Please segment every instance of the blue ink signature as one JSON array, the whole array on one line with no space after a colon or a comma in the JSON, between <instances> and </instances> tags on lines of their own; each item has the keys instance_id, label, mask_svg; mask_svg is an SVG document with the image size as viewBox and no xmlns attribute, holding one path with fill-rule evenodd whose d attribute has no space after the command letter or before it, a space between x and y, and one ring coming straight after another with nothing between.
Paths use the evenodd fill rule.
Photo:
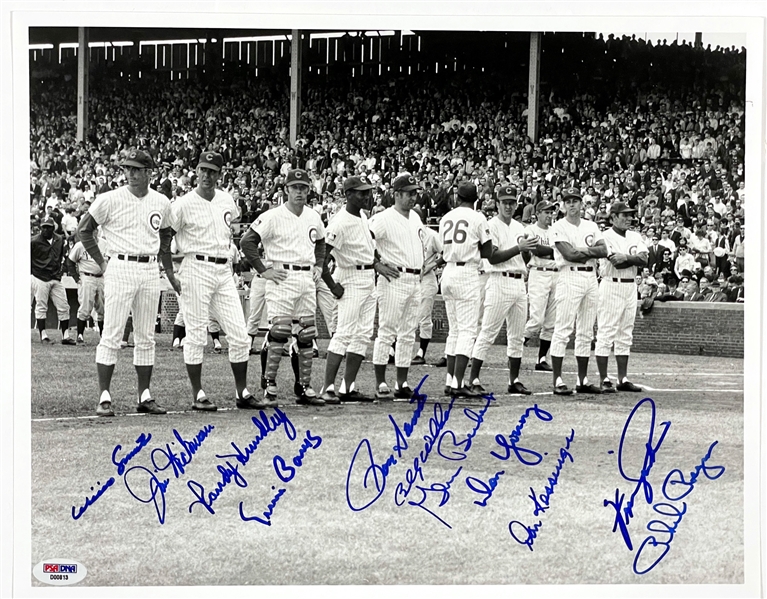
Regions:
<instances>
[{"instance_id":1,"label":"blue ink signature","mask_svg":"<svg viewBox=\"0 0 767 599\"><path fill-rule=\"evenodd\" d=\"M466 453L470 450L473 440L484 421L484 416L489 406L495 399L492 393L484 396L485 400L485 404L481 410L477 412L469 408L464 408L464 415L475 423L473 429L467 434L465 439L459 442L457 440L454 432L450 430L444 431L439 440L437 451L441 458L453 461L460 461L466 459ZM452 446L448 455L446 447L443 451L442 443L450 437ZM455 451L458 447L462 448L462 451Z\"/></svg>"},{"instance_id":2,"label":"blue ink signature","mask_svg":"<svg viewBox=\"0 0 767 599\"><path fill-rule=\"evenodd\" d=\"M534 466L540 463L543 458L541 454L533 450L519 447L518 444L522 435L522 431L527 421L528 417L532 414L542 421L551 421L553 417L550 413L535 404L528 408L520 418L517 425L508 438L500 434L496 435L495 440L498 445L505 450L505 454L498 454L493 451L489 452L496 458L504 461L509 459L512 451L520 462L524 465L529 466Z\"/></svg>"},{"instance_id":3,"label":"blue ink signature","mask_svg":"<svg viewBox=\"0 0 767 599\"><path fill-rule=\"evenodd\" d=\"M210 433L215 427L212 425L205 425L195 436L191 441L185 440L175 428L173 431L174 436L183 449L176 453L171 449L170 445L176 443L165 444L165 448L156 448L152 450L151 455L152 464L156 472L163 471L171 467L173 468L173 475L177 479L185 473L185 467L192 463L193 457Z\"/></svg>"},{"instance_id":4,"label":"blue ink signature","mask_svg":"<svg viewBox=\"0 0 767 599\"><path fill-rule=\"evenodd\" d=\"M187 486L192 493L197 499L188 505L188 510L191 514L194 505L198 504L203 506L210 514L215 514L212 504L217 500L225 488L232 482L243 489L249 485L246 480L239 471L239 465L233 465L228 459L224 465L217 465L217 469L222 476L212 491L206 493L205 488L200 484L193 480L187 481Z\"/></svg>"},{"instance_id":5,"label":"blue ink signature","mask_svg":"<svg viewBox=\"0 0 767 599\"><path fill-rule=\"evenodd\" d=\"M275 408L275 414L269 417L263 410L259 412L259 415L251 418L252 423L259 430L252 440L244 449L240 449L233 441L231 444L235 452L231 454L216 454L216 457L222 459L233 458L237 460L239 464L245 466L249 461L251 456L256 450L269 433L277 431L281 426L287 438L292 441L296 439L296 431L295 427L286 414L278 408Z\"/></svg>"},{"instance_id":6,"label":"blue ink signature","mask_svg":"<svg viewBox=\"0 0 767 599\"><path fill-rule=\"evenodd\" d=\"M273 456L273 463L274 469L279 478L284 482L289 482L294 478L297 469L303 465L303 460L305 455L309 449L316 449L320 447L322 443L322 437L313 435L307 428L305 433L305 437L299 450L298 455L292 458L292 462L293 466L288 465L280 455Z\"/></svg>"},{"instance_id":7,"label":"blue ink signature","mask_svg":"<svg viewBox=\"0 0 767 599\"><path fill-rule=\"evenodd\" d=\"M672 503L662 502L653 504L653 510L659 515L673 518L672 525L668 524L662 520L651 520L645 528L652 533L669 535L667 540L658 540L654 534L647 536L642 542L637 551L633 561L632 567L635 574L642 575L652 570L667 554L670 549L678 526L687 510L687 503L682 501L680 509ZM669 501L680 501L691 493L701 473L709 480L716 480L724 474L725 466L708 466L707 462L711 457L712 451L719 441L715 441L710 445L706 454L690 473L689 480L685 480L684 475L680 470L676 469L670 471L665 478L662 490L664 497ZM663 548L646 567L637 568L644 551L647 547ZM681 494L676 491L675 486L682 487Z\"/></svg>"},{"instance_id":8,"label":"blue ink signature","mask_svg":"<svg viewBox=\"0 0 767 599\"><path fill-rule=\"evenodd\" d=\"M486 507L487 503L498 483L500 476L505 474L505 471L499 471L492 476L486 484L484 480L469 476L465 480L466 485L473 491L484 496L484 498L480 501L475 500L473 503L482 507Z\"/></svg>"},{"instance_id":9,"label":"blue ink signature","mask_svg":"<svg viewBox=\"0 0 767 599\"><path fill-rule=\"evenodd\" d=\"M164 524L166 511L165 494L167 487L169 483L169 479L159 480L152 471L145 467L141 466L134 466L126 471L123 477L125 485L130 494L137 500L142 503L152 503L155 509L160 524ZM143 493L137 494L133 489L137 487L145 490L148 486L148 497ZM135 482L137 477L140 477L139 484ZM129 479L133 479L134 483L129 483Z\"/></svg>"},{"instance_id":10,"label":"blue ink signature","mask_svg":"<svg viewBox=\"0 0 767 599\"><path fill-rule=\"evenodd\" d=\"M117 468L117 474L122 476L125 470L125 465L145 447L152 438L152 434L141 433L136 440L136 447L122 458L116 461L116 454L122 449L122 445L116 445L112 453L112 462Z\"/></svg>"},{"instance_id":11,"label":"blue ink signature","mask_svg":"<svg viewBox=\"0 0 767 599\"><path fill-rule=\"evenodd\" d=\"M86 498L84 504L75 511L75 506L72 506L72 518L76 520L80 518L90 505L94 504L103 494L110 487L115 483L114 477L110 477L98 490L95 494ZM100 481L97 481L97 486L101 484ZM95 487L91 487L92 492Z\"/></svg>"},{"instance_id":12,"label":"blue ink signature","mask_svg":"<svg viewBox=\"0 0 767 599\"><path fill-rule=\"evenodd\" d=\"M448 528L452 529L452 527L435 513L423 505L427 498L429 493L440 493L441 496L438 508L444 506L450 498L450 489L452 484L464 467L460 466L456 471L445 483L432 483L428 488L421 486L415 486L422 494L419 501L408 500L408 504L417 507L421 508L433 516Z\"/></svg>"},{"instance_id":13,"label":"blue ink signature","mask_svg":"<svg viewBox=\"0 0 767 599\"><path fill-rule=\"evenodd\" d=\"M550 498L553 493L558 482L561 471L565 463L568 459L572 463L573 457L569 450L574 439L575 433L572 428L570 433L566 438L565 446L560 448L559 455L555 468L551 475L547 479L548 485L544 487L544 492L537 495L531 486L530 489L530 495L528 496L533 502L533 516L538 516L546 512L550 505ZM527 546L532 552L534 542L543 523L540 519L534 526L528 526L519 521L510 521L508 528L511 535L517 543ZM525 537L516 536L519 528L523 529L526 535Z\"/></svg>"},{"instance_id":14,"label":"blue ink signature","mask_svg":"<svg viewBox=\"0 0 767 599\"><path fill-rule=\"evenodd\" d=\"M271 517L275 507L281 496L286 493L286 489L279 489L268 505L266 511L262 512L264 518L257 516L245 516L243 510L243 502L239 502L239 512L240 516L243 521L255 521L267 526L271 526ZM275 490L274 485L271 490Z\"/></svg>"},{"instance_id":15,"label":"blue ink signature","mask_svg":"<svg viewBox=\"0 0 767 599\"><path fill-rule=\"evenodd\" d=\"M625 494L616 489L614 502L606 498L603 502L604 507L612 507L615 512L615 517L612 532L615 533L619 528L623 539L628 549L633 551L633 546L628 529L629 522L634 517L633 508L636 495L642 490L646 501L649 506L653 501L653 488L648 479L650 473L656 460L656 456L662 444L671 425L669 421L660 423L661 432L656 443L653 447L653 439L655 435L656 411L655 402L650 398L645 398L636 404L625 423L621 436L618 455L618 466L621 476L628 481L637 483L628 501L623 505ZM642 468L637 476L632 476L626 473L623 462L625 437L634 417L645 404L649 406L650 420Z\"/></svg>"}]
</instances>

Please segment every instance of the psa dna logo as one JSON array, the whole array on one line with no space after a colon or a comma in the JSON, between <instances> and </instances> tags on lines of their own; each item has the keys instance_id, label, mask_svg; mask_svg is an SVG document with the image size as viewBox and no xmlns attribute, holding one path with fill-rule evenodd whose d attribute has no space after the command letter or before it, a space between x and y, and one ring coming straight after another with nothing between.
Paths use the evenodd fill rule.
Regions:
<instances>
[{"instance_id":1,"label":"psa dna logo","mask_svg":"<svg viewBox=\"0 0 767 599\"><path fill-rule=\"evenodd\" d=\"M83 580L87 573L86 567L71 559L63 559L55 558L44 560L36 565L33 569L33 575L41 582L52 585L67 585L74 584Z\"/></svg>"},{"instance_id":2,"label":"psa dna logo","mask_svg":"<svg viewBox=\"0 0 767 599\"><path fill-rule=\"evenodd\" d=\"M162 223L162 214L158 211L152 211L148 216L148 221L151 228L155 231L159 231L160 227Z\"/></svg>"}]
</instances>

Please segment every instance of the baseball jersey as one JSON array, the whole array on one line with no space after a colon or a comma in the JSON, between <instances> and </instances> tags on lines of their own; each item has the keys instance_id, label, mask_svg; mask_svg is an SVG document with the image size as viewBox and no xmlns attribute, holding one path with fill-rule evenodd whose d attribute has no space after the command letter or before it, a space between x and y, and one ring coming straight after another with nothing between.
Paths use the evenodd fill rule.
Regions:
<instances>
[{"instance_id":1,"label":"baseball jersey","mask_svg":"<svg viewBox=\"0 0 767 599\"><path fill-rule=\"evenodd\" d=\"M326 242L334 247L333 255L338 266L344 268L353 267L357 265L368 265L373 264L374 256L374 242L370 232L368 219L362 212L358 218L344 209L335 215L329 224L326 233Z\"/></svg>"},{"instance_id":2,"label":"baseball jersey","mask_svg":"<svg viewBox=\"0 0 767 599\"><path fill-rule=\"evenodd\" d=\"M78 272L98 275L101 274L101 270L98 264L85 249L82 242L78 241L73 247L68 256L72 263L77 264ZM105 249L103 245L99 243L99 248L104 255Z\"/></svg>"},{"instance_id":3,"label":"baseball jersey","mask_svg":"<svg viewBox=\"0 0 767 599\"><path fill-rule=\"evenodd\" d=\"M172 202L168 223L176 232L176 245L178 252L185 254L201 254L221 258L228 258L231 232L231 222L240 217L240 210L230 194L216 189L213 199L209 201L203 198L194 190Z\"/></svg>"},{"instance_id":4,"label":"baseball jersey","mask_svg":"<svg viewBox=\"0 0 767 599\"><path fill-rule=\"evenodd\" d=\"M407 217L398 212L394 207L390 207L371 218L369 225L371 231L375 237L375 243L379 253L383 260L392 265L407 268L422 269L424 260L424 248L421 240L423 227L418 215L411 210Z\"/></svg>"},{"instance_id":5,"label":"baseball jersey","mask_svg":"<svg viewBox=\"0 0 767 599\"><path fill-rule=\"evenodd\" d=\"M422 227L422 236L421 240L424 248L424 252L425 260L431 260L443 250L441 239L437 231L429 227Z\"/></svg>"},{"instance_id":6,"label":"baseball jersey","mask_svg":"<svg viewBox=\"0 0 767 599\"><path fill-rule=\"evenodd\" d=\"M446 214L440 221L439 234L443 247L443 259L447 262L464 262L479 266L480 260L480 253L479 246L491 239L488 222L482 214L467 207L459 206Z\"/></svg>"},{"instance_id":7,"label":"baseball jersey","mask_svg":"<svg viewBox=\"0 0 767 599\"><path fill-rule=\"evenodd\" d=\"M275 263L284 263L305 266L315 266L315 241L325 238L325 229L320 217L313 209L304 207L299 217L288 209L287 204L283 204L264 213L255 221L251 224L251 228L260 236L264 250L265 257Z\"/></svg>"},{"instance_id":8,"label":"baseball jersey","mask_svg":"<svg viewBox=\"0 0 767 599\"><path fill-rule=\"evenodd\" d=\"M636 255L643 252L647 253L649 250L642 240L640 234L633 231L625 231L625 238L611 228L603 232L603 236L607 247L610 254L615 253L620 253L630 255ZM599 260L600 266L600 273L602 277L630 278L633 279L637 273L637 266L632 266L618 270L606 257Z\"/></svg>"},{"instance_id":9,"label":"baseball jersey","mask_svg":"<svg viewBox=\"0 0 767 599\"><path fill-rule=\"evenodd\" d=\"M519 244L519 239L523 237L525 233L525 229L522 224L512 219L508 225L496 215L488 222L492 243L501 250L509 249ZM485 268L486 272L513 272L524 273L526 269L524 261L520 253L506 261L497 264L486 263Z\"/></svg>"},{"instance_id":10,"label":"baseball jersey","mask_svg":"<svg viewBox=\"0 0 767 599\"><path fill-rule=\"evenodd\" d=\"M596 258L591 258L585 263L570 262L563 257L556 247L556 242L566 242L575 247L593 247L598 241L603 239L602 234L597 224L592 221L581 219L579 225L574 225L568 222L566 218L562 218L553 224L549 229L549 239L554 247L554 253L556 264L559 268L570 266L591 266L596 268L597 264Z\"/></svg>"},{"instance_id":11,"label":"baseball jersey","mask_svg":"<svg viewBox=\"0 0 767 599\"><path fill-rule=\"evenodd\" d=\"M110 253L123 253L137 255L158 255L160 246L159 229L167 223L170 211L170 202L166 196L150 188L145 196L139 198L129 191L127 185L97 196L88 211L102 229L102 237Z\"/></svg>"},{"instance_id":12,"label":"baseball jersey","mask_svg":"<svg viewBox=\"0 0 767 599\"><path fill-rule=\"evenodd\" d=\"M526 227L526 232L531 236L538 236L539 240L538 245L549 246L549 247L553 245L549 238L551 228L543 229L538 226L536 222ZM528 264L532 267L547 267L552 268L556 266L555 258L547 257L542 257L532 254Z\"/></svg>"}]
</instances>

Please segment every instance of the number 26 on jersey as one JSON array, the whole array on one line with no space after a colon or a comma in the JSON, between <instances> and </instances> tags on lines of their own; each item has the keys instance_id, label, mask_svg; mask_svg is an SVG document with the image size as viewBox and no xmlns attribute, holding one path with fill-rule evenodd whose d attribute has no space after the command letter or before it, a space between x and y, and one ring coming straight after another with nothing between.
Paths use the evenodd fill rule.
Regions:
<instances>
[{"instance_id":1,"label":"number 26 on jersey","mask_svg":"<svg viewBox=\"0 0 767 599\"><path fill-rule=\"evenodd\" d=\"M460 220L455 223L450 220L444 221L443 241L443 245L453 244L451 243L461 244L465 242L467 238L467 230L469 225L466 220Z\"/></svg>"}]
</instances>

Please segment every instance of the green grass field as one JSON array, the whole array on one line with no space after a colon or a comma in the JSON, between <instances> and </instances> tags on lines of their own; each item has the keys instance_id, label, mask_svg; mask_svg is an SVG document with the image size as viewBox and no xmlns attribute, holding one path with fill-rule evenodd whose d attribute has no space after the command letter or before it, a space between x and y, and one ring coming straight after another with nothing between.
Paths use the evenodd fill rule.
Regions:
<instances>
[{"instance_id":1,"label":"green grass field","mask_svg":"<svg viewBox=\"0 0 767 599\"><path fill-rule=\"evenodd\" d=\"M421 406L407 402L363 403L319 408L296 406L288 360L282 361L278 383L284 403L263 415L262 432L250 419L260 414L235 409L227 356L206 351L203 383L220 410L212 414L194 413L181 352L171 350L168 335L159 335L152 395L171 412L164 416L135 415L135 380L130 349L122 350L112 385L116 418L96 418L95 335L89 331L85 347L42 346L32 332L32 566L49 557L66 557L86 565L88 574L82 585L440 584L743 583L744 576L743 451L743 360L640 354L631 357L630 374L647 393L553 397L550 374L532 371L534 348L523 359L522 380L535 395L511 396L506 393L505 348L494 345L483 370L483 384L496 393L494 400L455 400L442 397L445 370L427 366L413 367L409 379L412 386L428 374L422 389L429 397ZM656 400L654 461L646 475L647 486L637 493L628 530L635 550L630 551L613 528L615 510L602 504L619 490L628 498L638 484L622 478L617 467L622 429L635 405L646 396ZM651 414L647 402L638 411L624 438L623 463L627 477L638 479L646 456ZM634 574L632 564L654 518L657 541L669 541L667 554L645 575ZM695 485L666 487L674 501L662 497L665 476L678 468L686 482L709 451L708 469L698 473ZM173 473L166 453L183 450L173 431L187 441L201 435L192 459ZM117 461L134 448L141 433L152 438L125 465L127 474L120 476L111 456L118 443ZM71 513L111 477L115 482L75 520ZM362 392L373 392L372 364L365 363L357 385ZM664 548L645 545L637 569L649 566ZM192 492L202 486L207 494L220 488L209 513ZM513 540L509 527L520 537L541 521L531 548ZM253 449L241 465L233 456L232 444ZM250 389L258 389L258 359L251 357ZM324 359L314 360L314 384L318 390L324 370ZM566 383L574 384L574 357L565 358ZM156 503L165 505L162 526L150 495L152 480ZM437 360L443 347L435 343L426 359ZM535 516L531 487L544 511ZM661 422L671 422L660 447ZM654 511L643 495L652 487Z\"/></svg>"}]
</instances>

